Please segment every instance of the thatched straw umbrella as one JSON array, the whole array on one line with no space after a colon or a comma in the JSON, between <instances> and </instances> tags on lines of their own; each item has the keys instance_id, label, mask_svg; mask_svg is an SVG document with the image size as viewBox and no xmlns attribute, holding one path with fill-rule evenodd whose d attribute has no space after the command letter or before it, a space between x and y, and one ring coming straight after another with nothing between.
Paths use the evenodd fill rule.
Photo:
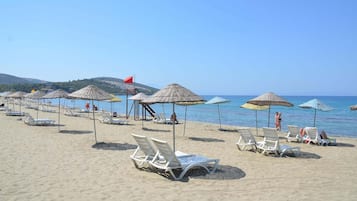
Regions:
<instances>
[{"instance_id":1,"label":"thatched straw umbrella","mask_svg":"<svg viewBox=\"0 0 357 201\"><path fill-rule=\"evenodd\" d=\"M45 99L49 99L58 98L58 130L60 133L60 102L61 98L67 98L68 96L68 92L65 91L61 89L59 89L54 91L53 91L49 93L42 97L43 98Z\"/></svg>"},{"instance_id":2,"label":"thatched straw umbrella","mask_svg":"<svg viewBox=\"0 0 357 201\"><path fill-rule=\"evenodd\" d=\"M93 85L89 85L72 93L68 95L69 97L82 99L87 100L91 100L93 106L94 104L94 100L108 100L112 98L112 96L108 93L101 89ZM96 143L98 143L97 140L96 132L95 117L95 113L94 108L92 111L93 115L93 119L94 129L95 139Z\"/></svg>"},{"instance_id":3,"label":"thatched straw umbrella","mask_svg":"<svg viewBox=\"0 0 357 201\"><path fill-rule=\"evenodd\" d=\"M282 106L291 107L294 105L281 97L271 92L269 92L259 96L248 101L247 102L255 105L264 106L269 106L268 115L268 128L270 125L270 107L273 105Z\"/></svg>"},{"instance_id":4,"label":"thatched straw umbrella","mask_svg":"<svg viewBox=\"0 0 357 201\"><path fill-rule=\"evenodd\" d=\"M20 99L20 113L21 111L21 101L23 97L24 99L24 97L27 93L22 91L18 91L7 95L6 98ZM13 106L14 108L14 103Z\"/></svg>"},{"instance_id":5,"label":"thatched straw umbrella","mask_svg":"<svg viewBox=\"0 0 357 201\"><path fill-rule=\"evenodd\" d=\"M141 101L144 103L172 103L172 112L175 113L175 104L185 105L189 104L193 102L199 103L200 102L204 102L204 100L202 97L195 94L193 92L178 84L171 84L160 90L148 98ZM173 149L175 152L175 124L173 121Z\"/></svg>"},{"instance_id":6,"label":"thatched straw umbrella","mask_svg":"<svg viewBox=\"0 0 357 201\"><path fill-rule=\"evenodd\" d=\"M350 110L357 110L357 105L352 105L354 106L350 106Z\"/></svg>"},{"instance_id":7,"label":"thatched straw umbrella","mask_svg":"<svg viewBox=\"0 0 357 201\"><path fill-rule=\"evenodd\" d=\"M36 91L32 93L27 94L26 93L25 98L34 99L36 99L38 103L37 108L38 106L37 111L37 116L36 118L38 119L39 104L40 98L41 100L43 96L47 94L43 91L39 90L37 91Z\"/></svg>"}]
</instances>

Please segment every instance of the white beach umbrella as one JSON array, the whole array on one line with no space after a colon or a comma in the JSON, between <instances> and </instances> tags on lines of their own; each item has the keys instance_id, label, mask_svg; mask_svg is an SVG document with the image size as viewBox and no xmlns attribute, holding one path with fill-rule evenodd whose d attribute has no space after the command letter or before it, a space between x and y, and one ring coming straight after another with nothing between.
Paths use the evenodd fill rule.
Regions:
<instances>
[{"instance_id":1,"label":"white beach umbrella","mask_svg":"<svg viewBox=\"0 0 357 201\"><path fill-rule=\"evenodd\" d=\"M299 107L306 109L314 109L314 122L313 126L315 127L316 123L316 112L317 110L322 111L329 111L333 110L333 108L321 102L321 101L317 99L313 99L299 105Z\"/></svg>"},{"instance_id":2,"label":"white beach umbrella","mask_svg":"<svg viewBox=\"0 0 357 201\"><path fill-rule=\"evenodd\" d=\"M93 106L94 104L94 100L108 100L112 98L112 96L108 93L101 89L93 85L89 85L72 93L68 95L69 97L87 100L91 100L92 104ZM97 140L96 131L95 118L95 114L94 109L92 110L93 116L93 120L95 139L96 143L98 143Z\"/></svg>"},{"instance_id":3,"label":"white beach umbrella","mask_svg":"<svg viewBox=\"0 0 357 201\"><path fill-rule=\"evenodd\" d=\"M226 99L217 96L213 98L206 102L205 104L216 104L218 109L219 122L220 126L219 130L222 130L221 125L221 118L220 107L219 105L221 104L230 102L230 100Z\"/></svg>"}]
</instances>

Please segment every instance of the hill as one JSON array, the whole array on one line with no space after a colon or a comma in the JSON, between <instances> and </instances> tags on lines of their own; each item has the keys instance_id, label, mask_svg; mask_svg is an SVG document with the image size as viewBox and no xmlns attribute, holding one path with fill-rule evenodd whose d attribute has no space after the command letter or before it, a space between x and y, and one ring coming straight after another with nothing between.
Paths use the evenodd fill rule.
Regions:
<instances>
[{"instance_id":1,"label":"hill","mask_svg":"<svg viewBox=\"0 0 357 201\"><path fill-rule=\"evenodd\" d=\"M46 83L46 81L36 79L28 78L23 78L11 75L0 73L0 84L31 84L42 83Z\"/></svg>"},{"instance_id":2,"label":"hill","mask_svg":"<svg viewBox=\"0 0 357 201\"><path fill-rule=\"evenodd\" d=\"M18 78L18 82L12 82L8 80L11 79L11 75L9 75L0 77L0 92L5 91L22 91L29 92L33 89L40 90L51 90L62 89L68 92L72 92L82 88L88 85L94 85L110 93L120 95L126 94L127 90L131 94L142 92L148 95L155 93L158 89L143 84L137 83L131 84L129 85L124 83L122 79L115 78L109 77L101 77L93 78L89 79L75 80L64 82L47 82L43 81L39 83L36 82L40 80L25 78ZM5 73L0 75L6 75Z\"/></svg>"}]
</instances>

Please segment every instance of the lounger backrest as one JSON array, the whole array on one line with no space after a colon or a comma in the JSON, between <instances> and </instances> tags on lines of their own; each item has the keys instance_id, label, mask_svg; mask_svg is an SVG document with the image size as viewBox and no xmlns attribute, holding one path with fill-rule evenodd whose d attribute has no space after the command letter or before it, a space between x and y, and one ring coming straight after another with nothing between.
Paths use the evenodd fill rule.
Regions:
<instances>
[{"instance_id":1,"label":"lounger backrest","mask_svg":"<svg viewBox=\"0 0 357 201\"><path fill-rule=\"evenodd\" d=\"M315 127L307 127L303 130L305 130L307 135L308 135L310 139L315 140L321 139L320 138L318 134L317 128Z\"/></svg>"},{"instance_id":2,"label":"lounger backrest","mask_svg":"<svg viewBox=\"0 0 357 201\"><path fill-rule=\"evenodd\" d=\"M26 116L25 119L25 123L30 124L32 124L34 121L33 117L31 115L27 113L24 115Z\"/></svg>"},{"instance_id":3,"label":"lounger backrest","mask_svg":"<svg viewBox=\"0 0 357 201\"><path fill-rule=\"evenodd\" d=\"M133 137L139 146L142 152L147 156L153 156L157 153L156 152L152 144L146 136L139 135L135 134L132 134Z\"/></svg>"},{"instance_id":4,"label":"lounger backrest","mask_svg":"<svg viewBox=\"0 0 357 201\"><path fill-rule=\"evenodd\" d=\"M299 127L294 125L288 125L288 132L290 137L295 137L301 134L299 134L300 132Z\"/></svg>"},{"instance_id":5,"label":"lounger backrest","mask_svg":"<svg viewBox=\"0 0 357 201\"><path fill-rule=\"evenodd\" d=\"M270 128L264 127L263 129L264 139L264 143L268 146L279 146L279 137L275 128Z\"/></svg>"},{"instance_id":6,"label":"lounger backrest","mask_svg":"<svg viewBox=\"0 0 357 201\"><path fill-rule=\"evenodd\" d=\"M246 143L250 143L255 144L256 142L254 137L251 133L249 129L240 129L238 130L240 134L240 135L242 138L242 140Z\"/></svg>"},{"instance_id":7,"label":"lounger backrest","mask_svg":"<svg viewBox=\"0 0 357 201\"><path fill-rule=\"evenodd\" d=\"M159 152L161 157L162 156L165 159L167 163L166 165L169 167L180 167L181 165L181 163L180 163L172 149L166 141L162 141L157 139L152 138L152 140Z\"/></svg>"}]
</instances>

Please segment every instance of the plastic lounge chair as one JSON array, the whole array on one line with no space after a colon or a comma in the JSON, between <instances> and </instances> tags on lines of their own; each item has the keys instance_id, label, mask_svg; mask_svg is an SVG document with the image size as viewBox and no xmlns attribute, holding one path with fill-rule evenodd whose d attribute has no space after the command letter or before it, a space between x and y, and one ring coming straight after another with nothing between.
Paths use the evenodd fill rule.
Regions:
<instances>
[{"instance_id":1,"label":"plastic lounge chair","mask_svg":"<svg viewBox=\"0 0 357 201\"><path fill-rule=\"evenodd\" d=\"M240 137L237 143L236 142L237 148L241 151L246 150L246 147L250 147L249 151L250 150L251 150L255 152L257 148L257 143L254 137L250 131L249 129L238 129L239 134L240 132Z\"/></svg>"},{"instance_id":2,"label":"plastic lounge chair","mask_svg":"<svg viewBox=\"0 0 357 201\"><path fill-rule=\"evenodd\" d=\"M156 150L153 145L146 136L138 135L136 134L132 134L133 138L134 138L138 145L137 149L134 152L130 157L134 163L135 167L139 169L145 168L149 168L149 161L150 161L154 158L157 151Z\"/></svg>"},{"instance_id":3,"label":"plastic lounge chair","mask_svg":"<svg viewBox=\"0 0 357 201\"><path fill-rule=\"evenodd\" d=\"M55 121L54 120L46 119L34 119L31 115L27 114L26 115L26 116L24 120L25 123L32 126L47 126L54 125Z\"/></svg>"},{"instance_id":4,"label":"plastic lounge chair","mask_svg":"<svg viewBox=\"0 0 357 201\"><path fill-rule=\"evenodd\" d=\"M160 115L155 114L155 116L153 122L155 123L162 124L166 124L170 122L170 119L166 119L165 115L163 114L165 113L160 113Z\"/></svg>"},{"instance_id":5,"label":"plastic lounge chair","mask_svg":"<svg viewBox=\"0 0 357 201\"><path fill-rule=\"evenodd\" d=\"M197 168L203 168L208 173L212 173L217 169L219 161L218 159L210 159L206 157L198 155L189 155L177 156L166 141L157 140L152 138L153 143L155 144L158 150L153 160L149 162L152 166L158 169L159 173L162 171L171 175L174 180L181 180L186 174L190 170Z\"/></svg>"},{"instance_id":6,"label":"plastic lounge chair","mask_svg":"<svg viewBox=\"0 0 357 201\"><path fill-rule=\"evenodd\" d=\"M280 145L279 141L279 137L275 128L263 128L264 137L264 141L261 143L257 145L257 149L262 151L263 154L270 153L275 153L273 154L278 155L281 157L286 154L290 153L296 156L300 155L300 147L292 147L288 145Z\"/></svg>"},{"instance_id":7,"label":"plastic lounge chair","mask_svg":"<svg viewBox=\"0 0 357 201\"><path fill-rule=\"evenodd\" d=\"M321 138L319 134L318 133L318 129L315 127L305 127L304 130L305 136L303 137L303 141L308 144L312 144L311 143L319 145L324 143L323 142L322 143Z\"/></svg>"},{"instance_id":8,"label":"plastic lounge chair","mask_svg":"<svg viewBox=\"0 0 357 201\"><path fill-rule=\"evenodd\" d=\"M117 118L113 118L111 114L106 112L104 112L103 111L102 116L101 122L103 123L110 124L123 125L127 125L128 123L128 121L122 120Z\"/></svg>"},{"instance_id":9,"label":"plastic lounge chair","mask_svg":"<svg viewBox=\"0 0 357 201\"><path fill-rule=\"evenodd\" d=\"M331 138L327 136L326 132L323 129L320 134L321 140L322 143L319 144L326 145L331 145L336 146L337 144L336 140L335 138Z\"/></svg>"},{"instance_id":10,"label":"plastic lounge chair","mask_svg":"<svg viewBox=\"0 0 357 201\"><path fill-rule=\"evenodd\" d=\"M288 142L292 142L294 141L298 142L302 142L302 138L300 134L300 130L298 126L294 125L288 125L288 132L286 136L285 136Z\"/></svg>"},{"instance_id":11,"label":"plastic lounge chair","mask_svg":"<svg viewBox=\"0 0 357 201\"><path fill-rule=\"evenodd\" d=\"M78 113L74 113L73 110L69 109L66 109L64 113L64 115L69 116L75 117L79 117L81 115Z\"/></svg>"},{"instance_id":12,"label":"plastic lounge chair","mask_svg":"<svg viewBox=\"0 0 357 201\"><path fill-rule=\"evenodd\" d=\"M14 111L8 111L4 114L6 114L6 116L25 116L25 113L24 112Z\"/></svg>"}]
</instances>

